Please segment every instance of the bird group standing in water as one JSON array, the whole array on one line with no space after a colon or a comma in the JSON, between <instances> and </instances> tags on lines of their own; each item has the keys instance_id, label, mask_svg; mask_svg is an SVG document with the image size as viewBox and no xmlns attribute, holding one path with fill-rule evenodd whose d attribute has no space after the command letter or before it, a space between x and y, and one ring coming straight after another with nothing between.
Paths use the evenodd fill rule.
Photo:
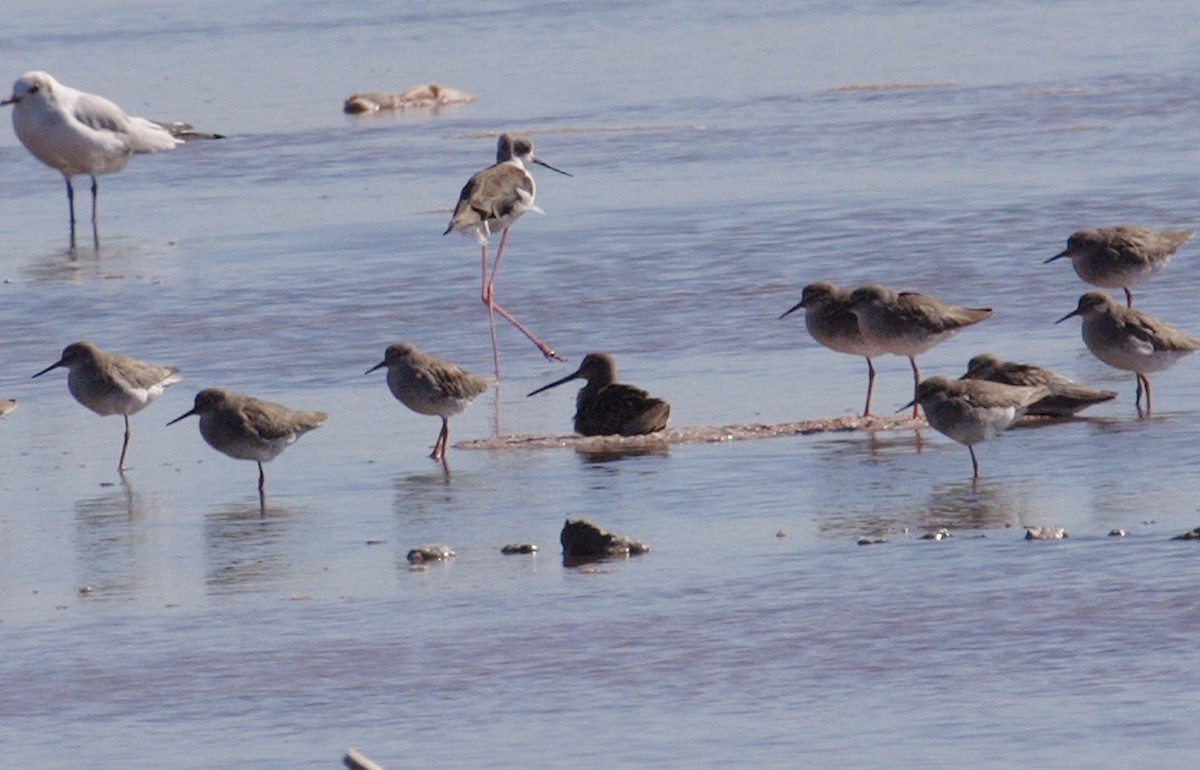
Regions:
<instances>
[{"instance_id":1,"label":"bird group standing in water","mask_svg":"<svg viewBox=\"0 0 1200 770\"><path fill-rule=\"evenodd\" d=\"M876 373L874 359L884 354L907 357L913 376L912 418L923 410L931 427L969 448L975 477L980 475L974 445L997 435L1023 416L1066 417L1117 394L1089 388L1036 365L1007 362L985 353L974 357L961 379L922 378L917 357L962 330L992 317L992 309L958 306L927 295L870 284L847 290L825 280L805 285L800 302L779 317L804 309L806 329L818 343L835 351L866 358L869 379L862 416L870 418ZM495 284L512 226L526 211L540 212L530 164L572 176L536 157L530 138L506 133L498 137L495 163L472 175L462 190L445 233L469 234L481 247L481 299L488 311L495 377L483 377L407 343L392 344L370 372L386 367L388 387L397 400L418 414L441 417L442 424L430 457L445 463L450 418L499 381L500 361L495 319L497 313L528 338L547 360L564 360L496 301ZM1200 340L1134 308L1132 289L1162 270L1194 231L1159 231L1137 225L1080 230L1069 237L1066 249L1045 262L1068 258L1080 278L1096 287L1124 290L1125 306L1100 291L1087 292L1060 322L1079 315L1086 347L1105 364L1136 374L1136 407L1140 417L1153 412L1149 373L1162 371L1200 346ZM98 251L97 176L122 170L133 155L172 149L190 138L221 138L194 131L190 126L131 117L107 99L65 86L43 71L22 74L3 105L12 105L15 135L36 158L64 175L69 203L71 253L76 249L73 176L91 176L93 242ZM203 440L227 456L258 462L260 496L266 487L262 464L328 419L324 412L299 410L210 387L197 393L193 408L170 423L198 414ZM122 414L126 427L117 471L123 474L130 438L129 418L181 379L176 368L146 363L81 341L69 344L58 361L34 376L67 367L69 392L83 405L101 415ZM587 382L577 395L573 429L581 435L642 435L666 429L670 405L638 388L617 382L615 360L606 353L589 353L575 372L531 392L532 396L577 378ZM501 233L493 261L489 261L490 237Z\"/></svg>"},{"instance_id":2,"label":"bird group standing in water","mask_svg":"<svg viewBox=\"0 0 1200 770\"><path fill-rule=\"evenodd\" d=\"M938 376L922 380L915 357L963 328L989 318L993 311L953 306L916 292L898 291L874 284L847 290L823 280L804 287L801 301L781 315L780 319L803 307L806 328L818 343L835 351L866 357L869 377L864 417L870 416L875 370L872 359L882 353L907 356L914 374L913 418L922 409L930 426L970 449L974 478L981 474L973 445L998 435L1024 415L1066 418L1092 405L1116 398L1115 392L1090 388L1037 365L1008 362L988 353L975 356L959 380ZM1069 257L1080 279L1099 287L1124 289L1127 305L1121 305L1104 292L1091 291L1080 296L1077 307L1054 323L1081 316L1084 345L1100 360L1114 368L1134 372L1137 382L1135 406L1140 418L1153 413L1149 373L1165 370L1200 346L1200 340L1132 307L1132 288L1163 269L1177 249L1191 237L1194 231L1158 231L1142 226L1122 226L1079 231L1070 236L1066 250L1046 261Z\"/></svg>"}]
</instances>

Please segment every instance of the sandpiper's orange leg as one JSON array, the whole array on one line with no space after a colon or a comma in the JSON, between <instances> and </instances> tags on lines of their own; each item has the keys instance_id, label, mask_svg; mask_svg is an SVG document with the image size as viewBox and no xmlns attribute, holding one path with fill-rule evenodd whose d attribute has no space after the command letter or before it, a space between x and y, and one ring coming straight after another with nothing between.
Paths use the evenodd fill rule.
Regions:
<instances>
[{"instance_id":1,"label":"sandpiper's orange leg","mask_svg":"<svg viewBox=\"0 0 1200 770\"><path fill-rule=\"evenodd\" d=\"M1127 287L1123 287L1126 296L1127 302L1127 307L1132 308L1133 306L1133 300L1131 291Z\"/></svg>"}]
</instances>

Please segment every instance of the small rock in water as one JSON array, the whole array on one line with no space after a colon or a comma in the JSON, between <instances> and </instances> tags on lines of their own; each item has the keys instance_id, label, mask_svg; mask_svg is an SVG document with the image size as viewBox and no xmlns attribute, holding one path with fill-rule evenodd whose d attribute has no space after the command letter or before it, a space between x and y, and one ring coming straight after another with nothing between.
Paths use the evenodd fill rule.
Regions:
<instances>
[{"instance_id":1,"label":"small rock in water","mask_svg":"<svg viewBox=\"0 0 1200 770\"><path fill-rule=\"evenodd\" d=\"M951 537L951 532L946 528L940 528L921 535L919 539L938 541Z\"/></svg>"},{"instance_id":2,"label":"small rock in water","mask_svg":"<svg viewBox=\"0 0 1200 770\"><path fill-rule=\"evenodd\" d=\"M649 545L624 536L609 532L586 520L571 520L567 519L560 535L560 541L563 547L564 561L576 561L643 554L650 550Z\"/></svg>"},{"instance_id":3,"label":"small rock in water","mask_svg":"<svg viewBox=\"0 0 1200 770\"><path fill-rule=\"evenodd\" d=\"M1200 540L1200 526L1194 529L1183 533L1172 538L1172 540Z\"/></svg>"},{"instance_id":4,"label":"small rock in water","mask_svg":"<svg viewBox=\"0 0 1200 770\"><path fill-rule=\"evenodd\" d=\"M779 530L776 534L776 538L783 539L787 537L787 533L783 530Z\"/></svg>"},{"instance_id":5,"label":"small rock in water","mask_svg":"<svg viewBox=\"0 0 1200 770\"><path fill-rule=\"evenodd\" d=\"M1111 530L1108 534L1108 536L1113 537L1124 537L1128 534L1126 530L1119 528Z\"/></svg>"},{"instance_id":6,"label":"small rock in water","mask_svg":"<svg viewBox=\"0 0 1200 770\"><path fill-rule=\"evenodd\" d=\"M1051 540L1067 538L1070 537L1066 530L1060 527L1050 526L1031 526L1026 528L1025 540Z\"/></svg>"},{"instance_id":7,"label":"small rock in water","mask_svg":"<svg viewBox=\"0 0 1200 770\"><path fill-rule=\"evenodd\" d=\"M861 546L886 543L887 542L886 538L880 537L868 537L864 536L857 539L857 544Z\"/></svg>"},{"instance_id":8,"label":"small rock in water","mask_svg":"<svg viewBox=\"0 0 1200 770\"><path fill-rule=\"evenodd\" d=\"M454 556L455 554L448 545L437 543L429 543L420 545L410 550L407 555L407 558L410 563L418 564L430 561L435 561L444 560Z\"/></svg>"},{"instance_id":9,"label":"small rock in water","mask_svg":"<svg viewBox=\"0 0 1200 770\"><path fill-rule=\"evenodd\" d=\"M502 546L501 553L506 555L523 554L535 554L538 550L538 545L531 543L513 543Z\"/></svg>"}]
</instances>

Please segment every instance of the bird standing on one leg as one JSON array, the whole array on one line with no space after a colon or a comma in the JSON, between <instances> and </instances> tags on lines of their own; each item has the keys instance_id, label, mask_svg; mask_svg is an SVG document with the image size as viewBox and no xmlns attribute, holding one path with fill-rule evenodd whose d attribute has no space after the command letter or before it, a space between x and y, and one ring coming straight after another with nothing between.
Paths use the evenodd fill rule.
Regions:
<instances>
[{"instance_id":1,"label":"bird standing on one leg","mask_svg":"<svg viewBox=\"0 0 1200 770\"><path fill-rule=\"evenodd\" d=\"M514 222L527 211L543 212L535 203L536 188L533 178L526 167L526 163L535 163L567 176L571 175L534 157L532 141L524 136L502 134L498 141L496 163L472 176L462 190L453 215L443 235L453 232L463 232L471 235L481 246L482 277L481 299L488 308L496 377L500 373L494 314L499 313L531 341L547 359L562 360L553 350L542 342L494 300L494 283L503 257L509 230ZM499 229L501 237L493 265L488 263L488 238Z\"/></svg>"},{"instance_id":2,"label":"bird standing on one leg","mask_svg":"<svg viewBox=\"0 0 1200 770\"><path fill-rule=\"evenodd\" d=\"M58 361L32 376L38 377L58 367L69 369L68 389L78 402L99 415L122 414L125 425L124 438L117 471L123 476L126 470L124 463L131 435L129 418L163 393L165 389L181 380L177 368L152 364L126 356L103 351L88 341L78 341L67 346Z\"/></svg>"}]
</instances>

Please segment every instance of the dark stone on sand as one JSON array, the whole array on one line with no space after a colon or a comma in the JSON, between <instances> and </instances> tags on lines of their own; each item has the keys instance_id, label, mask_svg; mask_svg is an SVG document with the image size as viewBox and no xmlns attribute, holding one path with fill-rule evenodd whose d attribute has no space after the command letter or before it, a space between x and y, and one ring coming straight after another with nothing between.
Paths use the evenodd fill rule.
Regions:
<instances>
[{"instance_id":1,"label":"dark stone on sand","mask_svg":"<svg viewBox=\"0 0 1200 770\"><path fill-rule=\"evenodd\" d=\"M611 533L586 520L571 520L567 519L560 535L564 561L569 563L642 554L650 550L649 545L624 536Z\"/></svg>"},{"instance_id":2,"label":"dark stone on sand","mask_svg":"<svg viewBox=\"0 0 1200 770\"><path fill-rule=\"evenodd\" d=\"M523 554L535 554L538 550L538 545L531 543L513 543L502 546L501 553L506 555Z\"/></svg>"},{"instance_id":3,"label":"dark stone on sand","mask_svg":"<svg viewBox=\"0 0 1200 770\"><path fill-rule=\"evenodd\" d=\"M1183 533L1172 538L1172 540L1200 540L1200 526L1194 529Z\"/></svg>"},{"instance_id":4,"label":"dark stone on sand","mask_svg":"<svg viewBox=\"0 0 1200 770\"><path fill-rule=\"evenodd\" d=\"M407 555L407 558L410 563L417 564L432 561L438 561L447 559L455 555L454 551L447 545L438 543L426 543L418 546L410 550Z\"/></svg>"}]
</instances>

